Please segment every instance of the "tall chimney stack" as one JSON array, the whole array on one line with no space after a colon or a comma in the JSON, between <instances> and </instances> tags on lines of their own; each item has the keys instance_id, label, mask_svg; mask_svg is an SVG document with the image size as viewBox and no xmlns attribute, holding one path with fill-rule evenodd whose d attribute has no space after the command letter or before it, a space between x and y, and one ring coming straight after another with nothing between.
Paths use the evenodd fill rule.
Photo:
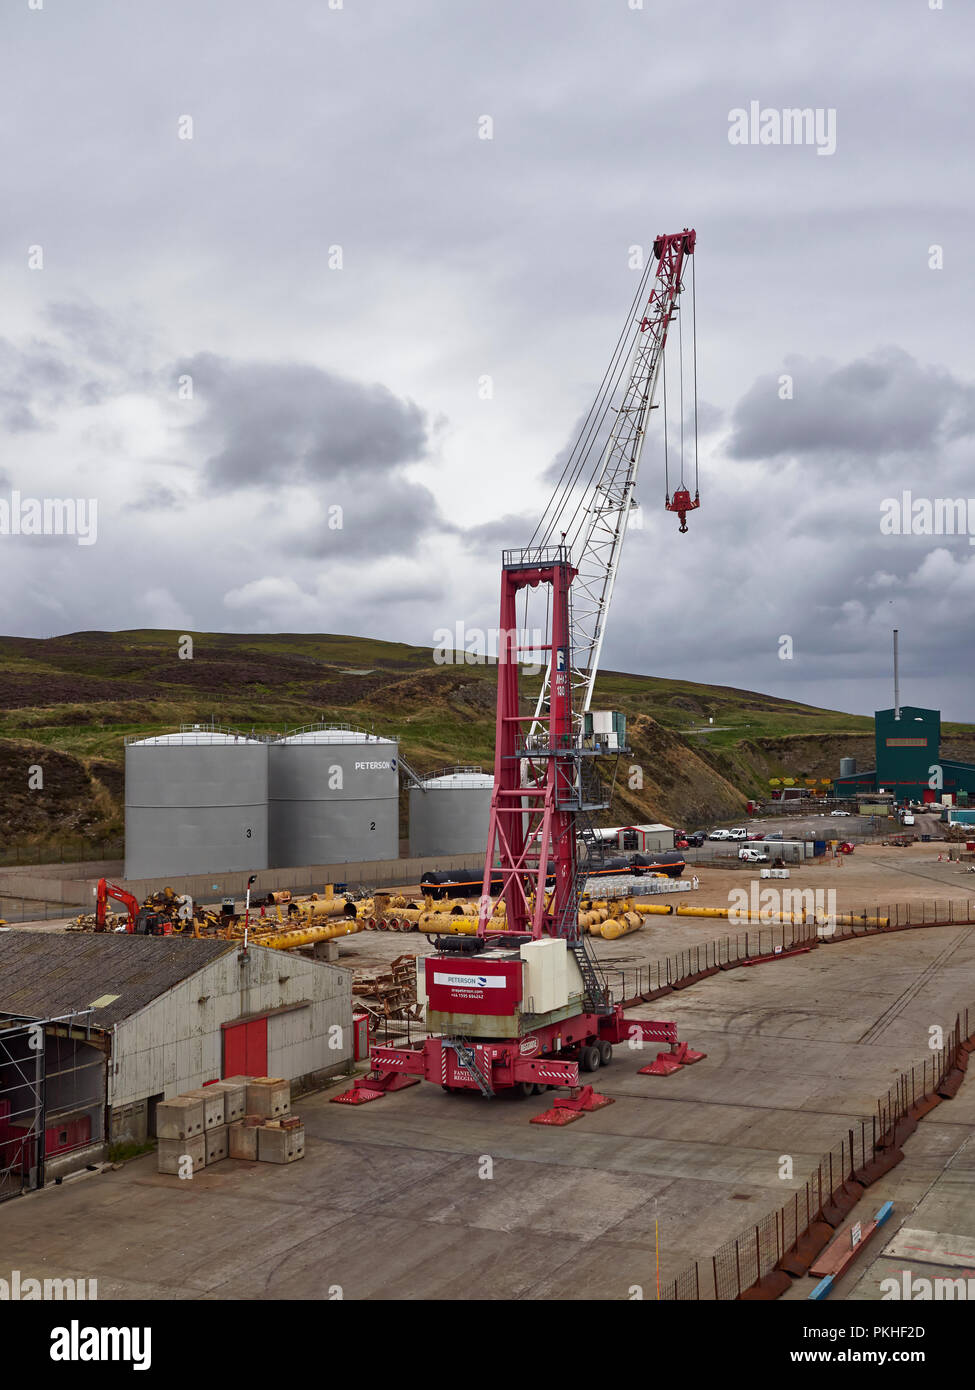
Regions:
<instances>
[{"instance_id":1,"label":"tall chimney stack","mask_svg":"<svg viewBox=\"0 0 975 1390\"><path fill-rule=\"evenodd\" d=\"M894 690L894 716L895 720L899 720L901 716L900 712L899 681L898 640L898 630L894 628L893 635Z\"/></svg>"}]
</instances>

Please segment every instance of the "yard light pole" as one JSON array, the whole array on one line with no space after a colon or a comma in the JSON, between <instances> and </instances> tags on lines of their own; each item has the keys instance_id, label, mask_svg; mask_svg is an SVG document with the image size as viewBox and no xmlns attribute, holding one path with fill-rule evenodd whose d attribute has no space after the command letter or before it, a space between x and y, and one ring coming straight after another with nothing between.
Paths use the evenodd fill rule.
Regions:
<instances>
[{"instance_id":1,"label":"yard light pole","mask_svg":"<svg viewBox=\"0 0 975 1390\"><path fill-rule=\"evenodd\" d=\"M249 922L250 893L251 887L256 881L256 875L251 875L247 882L245 904L245 922L244 945L245 952L247 947L247 942Z\"/></svg>"}]
</instances>

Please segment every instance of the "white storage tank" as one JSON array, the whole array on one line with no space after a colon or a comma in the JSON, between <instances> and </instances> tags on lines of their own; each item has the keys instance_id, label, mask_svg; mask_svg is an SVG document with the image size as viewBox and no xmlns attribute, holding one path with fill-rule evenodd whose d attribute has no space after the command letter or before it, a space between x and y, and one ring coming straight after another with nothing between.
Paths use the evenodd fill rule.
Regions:
<instances>
[{"instance_id":1,"label":"white storage tank","mask_svg":"<svg viewBox=\"0 0 975 1390\"><path fill-rule=\"evenodd\" d=\"M125 749L125 878L130 879L261 870L268 868L268 746L264 741L226 730L190 725L179 732L129 741Z\"/></svg>"},{"instance_id":2,"label":"white storage tank","mask_svg":"<svg viewBox=\"0 0 975 1390\"><path fill-rule=\"evenodd\" d=\"M422 779L422 787L411 787L409 795L409 847L411 857L467 854L486 850L494 778L479 767L456 767Z\"/></svg>"},{"instance_id":3,"label":"white storage tank","mask_svg":"<svg viewBox=\"0 0 975 1390\"><path fill-rule=\"evenodd\" d=\"M268 787L270 868L399 858L398 742L347 727L316 725L296 730L270 744Z\"/></svg>"}]
</instances>

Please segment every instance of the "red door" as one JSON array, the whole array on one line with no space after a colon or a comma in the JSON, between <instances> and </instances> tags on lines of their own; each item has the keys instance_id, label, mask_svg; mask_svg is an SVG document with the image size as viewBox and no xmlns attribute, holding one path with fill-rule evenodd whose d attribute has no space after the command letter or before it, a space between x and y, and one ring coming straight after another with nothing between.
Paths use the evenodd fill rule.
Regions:
<instances>
[{"instance_id":1,"label":"red door","mask_svg":"<svg viewBox=\"0 0 975 1390\"><path fill-rule=\"evenodd\" d=\"M247 1022L224 1027L224 1054L222 1075L226 1077L239 1075L254 1076L267 1076L267 1018L260 1018Z\"/></svg>"},{"instance_id":2,"label":"red door","mask_svg":"<svg viewBox=\"0 0 975 1390\"><path fill-rule=\"evenodd\" d=\"M923 804L930 804L935 802L935 791L932 789L923 789Z\"/></svg>"}]
</instances>

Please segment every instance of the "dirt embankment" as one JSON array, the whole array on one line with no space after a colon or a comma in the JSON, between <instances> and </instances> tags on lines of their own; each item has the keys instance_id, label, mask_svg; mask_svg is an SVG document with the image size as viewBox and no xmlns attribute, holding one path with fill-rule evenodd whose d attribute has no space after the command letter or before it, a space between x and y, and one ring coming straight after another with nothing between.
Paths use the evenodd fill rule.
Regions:
<instances>
[{"instance_id":1,"label":"dirt embankment","mask_svg":"<svg viewBox=\"0 0 975 1390\"><path fill-rule=\"evenodd\" d=\"M0 785L4 790L0 803L0 844L20 846L66 839L89 839L96 842L121 833L123 781L121 769L111 764L95 760L88 763L72 755L30 741L0 740Z\"/></svg>"}]
</instances>

